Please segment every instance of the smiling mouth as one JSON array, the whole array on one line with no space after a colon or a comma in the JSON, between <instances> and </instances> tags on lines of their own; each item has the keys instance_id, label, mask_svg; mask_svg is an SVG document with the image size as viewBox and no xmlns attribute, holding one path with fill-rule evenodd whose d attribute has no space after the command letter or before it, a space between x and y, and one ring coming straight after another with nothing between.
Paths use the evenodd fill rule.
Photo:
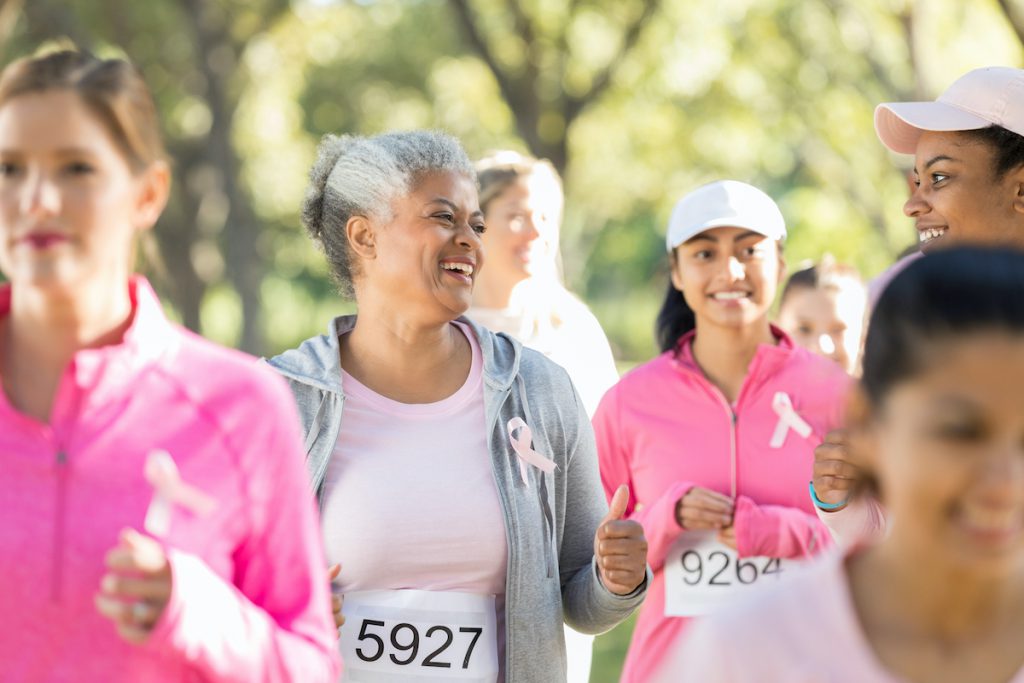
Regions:
<instances>
[{"instance_id":1,"label":"smiling mouth","mask_svg":"<svg viewBox=\"0 0 1024 683\"><path fill-rule=\"evenodd\" d=\"M940 238L948 232L948 228L943 226L944 227L935 227L919 228L919 243L924 244Z\"/></svg>"},{"instance_id":2,"label":"smiling mouth","mask_svg":"<svg viewBox=\"0 0 1024 683\"><path fill-rule=\"evenodd\" d=\"M733 291L731 292L720 292L712 294L711 298L717 301L725 301L727 302L743 300L749 298L750 294L747 292Z\"/></svg>"}]
</instances>

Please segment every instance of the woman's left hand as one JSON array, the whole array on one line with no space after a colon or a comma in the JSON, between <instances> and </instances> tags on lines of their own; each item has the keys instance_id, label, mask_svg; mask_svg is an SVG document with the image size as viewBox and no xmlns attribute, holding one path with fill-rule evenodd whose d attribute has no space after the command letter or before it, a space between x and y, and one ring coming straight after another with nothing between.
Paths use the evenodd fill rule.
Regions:
<instances>
[{"instance_id":1,"label":"woman's left hand","mask_svg":"<svg viewBox=\"0 0 1024 683\"><path fill-rule=\"evenodd\" d=\"M100 614L113 621L120 636L128 642L139 644L145 641L165 609L172 591L172 573L164 550L156 540L131 529L125 529L120 535L118 545L108 552L105 559L107 573L101 578L100 591L95 598L96 607Z\"/></svg>"},{"instance_id":2,"label":"woman's left hand","mask_svg":"<svg viewBox=\"0 0 1024 683\"><path fill-rule=\"evenodd\" d=\"M628 595L637 589L642 583L646 576L647 543L641 525L635 521L622 519L625 512L629 497L628 486L620 485L612 499L609 512L599 525L595 537L595 556L602 583L613 593L620 595Z\"/></svg>"}]
</instances>

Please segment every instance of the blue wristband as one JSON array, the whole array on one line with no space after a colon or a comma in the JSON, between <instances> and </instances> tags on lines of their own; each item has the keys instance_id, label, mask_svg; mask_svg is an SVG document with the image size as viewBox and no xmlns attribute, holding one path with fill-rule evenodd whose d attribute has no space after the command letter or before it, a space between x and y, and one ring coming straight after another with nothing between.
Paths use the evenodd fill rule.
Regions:
<instances>
[{"instance_id":1,"label":"blue wristband","mask_svg":"<svg viewBox=\"0 0 1024 683\"><path fill-rule=\"evenodd\" d=\"M812 480L809 483L809 490L812 501L817 508L824 511L834 511L842 508L846 506L848 502L848 498L838 503L831 504L820 500L817 495Z\"/></svg>"}]
</instances>

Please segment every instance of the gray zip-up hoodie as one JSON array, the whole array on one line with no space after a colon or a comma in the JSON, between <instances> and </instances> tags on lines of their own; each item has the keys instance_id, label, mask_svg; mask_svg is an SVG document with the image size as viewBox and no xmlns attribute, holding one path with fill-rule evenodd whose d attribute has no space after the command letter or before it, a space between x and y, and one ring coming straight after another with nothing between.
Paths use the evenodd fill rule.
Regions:
<instances>
[{"instance_id":1,"label":"gray zip-up hoodie","mask_svg":"<svg viewBox=\"0 0 1024 683\"><path fill-rule=\"evenodd\" d=\"M562 621L581 632L594 634L607 631L627 617L643 600L651 574L635 592L624 597L613 594L600 582L593 557L594 534L608 508L599 478L595 442L586 412L564 369L504 334L495 334L462 317L478 338L483 357L484 397L490 455L506 527L508 562L505 604L506 639L504 673L506 683L564 683L566 667ZM328 462L335 448L342 421L344 398L341 382L339 336L354 328L354 315L333 319L327 334L314 337L268 362L287 379L297 402L306 433L307 461L315 492L320 496ZM528 486L521 479L518 457L510 443L506 424L517 416L531 426L534 450L553 459L557 467L551 475L528 466Z\"/></svg>"}]
</instances>

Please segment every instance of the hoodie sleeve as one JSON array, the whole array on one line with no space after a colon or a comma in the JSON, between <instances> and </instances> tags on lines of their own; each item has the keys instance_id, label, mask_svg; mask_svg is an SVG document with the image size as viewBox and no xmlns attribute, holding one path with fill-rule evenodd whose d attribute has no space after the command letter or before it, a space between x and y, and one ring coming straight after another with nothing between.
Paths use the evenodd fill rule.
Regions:
<instances>
[{"instance_id":1,"label":"hoodie sleeve","mask_svg":"<svg viewBox=\"0 0 1024 683\"><path fill-rule=\"evenodd\" d=\"M862 542L869 542L876 539L886 531L887 521L885 510L877 500L870 496L863 496L852 500L842 509L832 512L816 509L819 520L827 527L837 544L843 547L849 547Z\"/></svg>"},{"instance_id":2,"label":"hoodie sleeve","mask_svg":"<svg viewBox=\"0 0 1024 683\"><path fill-rule=\"evenodd\" d=\"M734 515L738 556L745 557L799 558L817 554L834 544L828 529L814 514L795 508L777 505L758 505L751 498L741 495L737 499Z\"/></svg>"},{"instance_id":3,"label":"hoodie sleeve","mask_svg":"<svg viewBox=\"0 0 1024 683\"><path fill-rule=\"evenodd\" d=\"M696 485L692 482L678 481L668 487L661 496L649 503L638 505L638 499L633 480L630 454L628 450L628 438L623 429L620 418L619 387L615 387L606 394L595 414L593 420L600 466L601 481L604 489L606 500L610 500L619 486L623 484L628 485L630 496L626 512L627 518L637 521L643 526L648 545L648 561L653 571L658 572L663 565L668 549L683 531L676 519L676 506L680 498Z\"/></svg>"},{"instance_id":4,"label":"hoodie sleeve","mask_svg":"<svg viewBox=\"0 0 1024 683\"><path fill-rule=\"evenodd\" d=\"M563 545L559 565L565 567L578 567L570 575L561 577L565 621L569 626L582 633L596 634L608 631L629 616L642 603L652 579L649 568L645 580L629 595L616 595L602 584L593 556L594 539L598 526L609 510L602 494L593 430L579 395L575 394L577 412L575 427L567 426L566 435L574 440L568 442L566 507ZM578 560L583 555L590 556L590 560L581 566ZM585 542L586 550L581 549Z\"/></svg>"},{"instance_id":5,"label":"hoodie sleeve","mask_svg":"<svg viewBox=\"0 0 1024 683\"><path fill-rule=\"evenodd\" d=\"M336 681L341 670L330 606L329 587L316 512L305 475L297 415L293 401L280 379L266 371L270 391L261 391L263 401L251 401L263 410L238 417L247 424L225 424L247 496L248 532L234 551L234 582L226 582L199 557L170 549L168 555L173 577L172 596L151 637L150 644L168 649L189 662L204 680L221 683L305 681L311 683Z\"/></svg>"}]
</instances>

